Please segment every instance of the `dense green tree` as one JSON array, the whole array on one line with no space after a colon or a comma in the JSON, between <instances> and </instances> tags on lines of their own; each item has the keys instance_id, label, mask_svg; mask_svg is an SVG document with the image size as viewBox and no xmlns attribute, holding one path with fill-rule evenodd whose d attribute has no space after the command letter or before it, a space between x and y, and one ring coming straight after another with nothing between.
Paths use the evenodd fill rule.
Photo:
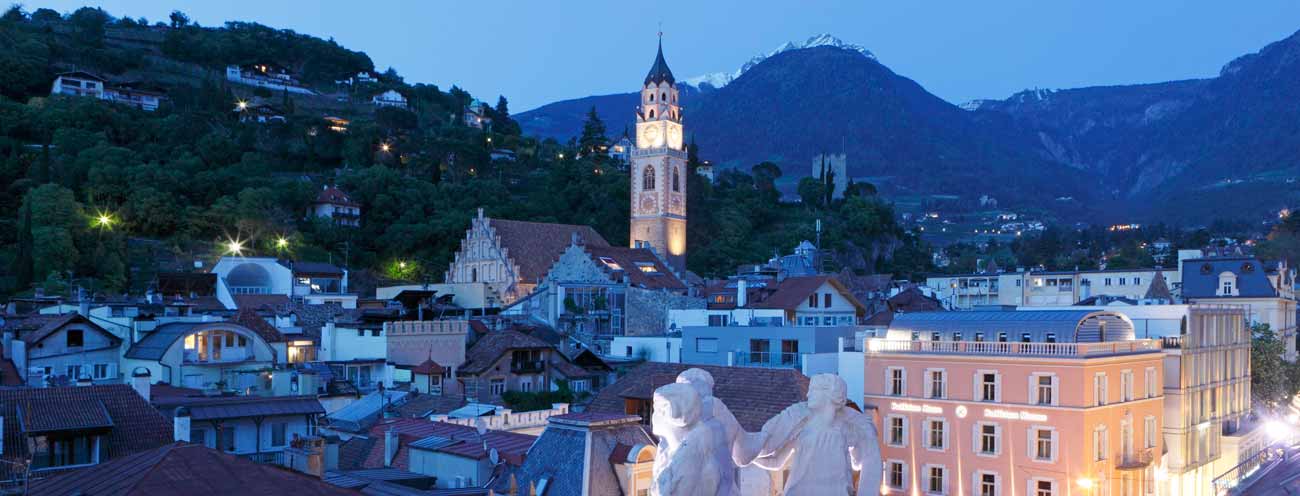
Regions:
<instances>
[{"instance_id":1,"label":"dense green tree","mask_svg":"<svg viewBox=\"0 0 1300 496\"><path fill-rule=\"evenodd\" d=\"M1275 409L1284 407L1296 393L1296 386L1291 379L1292 374L1289 369L1297 366L1285 361L1283 357L1286 351L1285 344L1267 324L1254 324L1252 328L1251 367L1251 386L1252 398L1255 403L1268 409Z\"/></svg>"},{"instance_id":2,"label":"dense green tree","mask_svg":"<svg viewBox=\"0 0 1300 496\"><path fill-rule=\"evenodd\" d=\"M588 112L578 144L582 155L592 157L598 162L603 161L604 152L608 145L608 139L606 136L606 127L593 106Z\"/></svg>"}]
</instances>

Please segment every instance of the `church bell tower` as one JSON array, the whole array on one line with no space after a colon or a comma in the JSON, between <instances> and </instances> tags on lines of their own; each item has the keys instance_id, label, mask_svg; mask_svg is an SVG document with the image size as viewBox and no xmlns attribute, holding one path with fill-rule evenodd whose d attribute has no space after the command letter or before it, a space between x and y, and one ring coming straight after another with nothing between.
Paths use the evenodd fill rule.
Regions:
<instances>
[{"instance_id":1,"label":"church bell tower","mask_svg":"<svg viewBox=\"0 0 1300 496\"><path fill-rule=\"evenodd\" d=\"M678 273L685 272L686 236L686 153L683 141L683 129L675 79L663 57L661 32L657 56L642 86L636 126L636 148L631 159L631 200L630 238L632 247L651 247Z\"/></svg>"}]
</instances>

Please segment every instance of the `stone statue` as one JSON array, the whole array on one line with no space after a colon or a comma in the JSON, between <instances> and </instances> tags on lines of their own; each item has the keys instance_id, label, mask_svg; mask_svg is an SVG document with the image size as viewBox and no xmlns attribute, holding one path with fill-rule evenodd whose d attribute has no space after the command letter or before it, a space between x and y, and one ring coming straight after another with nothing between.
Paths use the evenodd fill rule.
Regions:
<instances>
[{"instance_id":1,"label":"stone statue","mask_svg":"<svg viewBox=\"0 0 1300 496\"><path fill-rule=\"evenodd\" d=\"M846 406L846 383L834 374L818 374L811 379L806 402L794 404L767 421L759 433L747 434L735 453L738 463L744 465L751 462L767 470L776 471L788 468L789 472L784 492L786 496L854 495L853 472L860 472L856 496L873 496L880 493L883 467L874 425L867 416Z\"/></svg>"},{"instance_id":2,"label":"stone statue","mask_svg":"<svg viewBox=\"0 0 1300 496\"><path fill-rule=\"evenodd\" d=\"M713 496L719 494L721 475L724 469L731 469L731 465L721 466L715 452L717 448L715 431L701 421L703 407L699 393L689 384L673 383L655 389L653 401L652 430L659 440L653 468L650 494L656 496Z\"/></svg>"},{"instance_id":3,"label":"stone statue","mask_svg":"<svg viewBox=\"0 0 1300 496\"><path fill-rule=\"evenodd\" d=\"M712 375L703 369L693 368L684 371L677 376L676 382L690 385L701 397L701 411L700 420L712 433L713 452L721 469L718 496L737 496L741 494L739 484L740 479L739 466L733 458L733 450L738 440L744 432L735 417L722 401L713 396L714 381Z\"/></svg>"}]
</instances>

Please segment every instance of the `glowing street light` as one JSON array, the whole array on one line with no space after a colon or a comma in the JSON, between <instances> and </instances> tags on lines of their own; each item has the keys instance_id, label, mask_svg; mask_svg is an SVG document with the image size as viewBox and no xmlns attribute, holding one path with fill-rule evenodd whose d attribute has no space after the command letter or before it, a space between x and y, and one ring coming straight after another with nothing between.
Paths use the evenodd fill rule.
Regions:
<instances>
[{"instance_id":1,"label":"glowing street light","mask_svg":"<svg viewBox=\"0 0 1300 496\"><path fill-rule=\"evenodd\" d=\"M246 110L248 106L247 102L242 100L238 100L240 101L237 101L237 110L241 112Z\"/></svg>"},{"instance_id":2,"label":"glowing street light","mask_svg":"<svg viewBox=\"0 0 1300 496\"><path fill-rule=\"evenodd\" d=\"M1090 478L1083 477L1078 479L1077 483L1078 483L1079 487L1085 490L1089 490L1094 487L1095 481Z\"/></svg>"},{"instance_id":3,"label":"glowing street light","mask_svg":"<svg viewBox=\"0 0 1300 496\"><path fill-rule=\"evenodd\" d=\"M404 261L399 261L398 264L399 269L404 270L407 268L407 263Z\"/></svg>"},{"instance_id":4,"label":"glowing street light","mask_svg":"<svg viewBox=\"0 0 1300 496\"><path fill-rule=\"evenodd\" d=\"M110 229L115 222L115 220L109 212L99 212L94 220L94 225L101 229Z\"/></svg>"},{"instance_id":5,"label":"glowing street light","mask_svg":"<svg viewBox=\"0 0 1300 496\"><path fill-rule=\"evenodd\" d=\"M1265 431L1270 439L1275 442L1289 438L1293 433L1292 427L1279 420L1271 420L1264 425Z\"/></svg>"},{"instance_id":6,"label":"glowing street light","mask_svg":"<svg viewBox=\"0 0 1300 496\"><path fill-rule=\"evenodd\" d=\"M381 151L386 153L390 152L391 148L391 146L387 143L383 143L379 146Z\"/></svg>"},{"instance_id":7,"label":"glowing street light","mask_svg":"<svg viewBox=\"0 0 1300 496\"><path fill-rule=\"evenodd\" d=\"M225 244L225 246L227 253L237 256L242 256L242 252L244 248L242 241L238 240L228 240Z\"/></svg>"},{"instance_id":8,"label":"glowing street light","mask_svg":"<svg viewBox=\"0 0 1300 496\"><path fill-rule=\"evenodd\" d=\"M286 249L289 244L289 240L283 237L280 237L275 240L275 245L277 249L282 250Z\"/></svg>"}]
</instances>

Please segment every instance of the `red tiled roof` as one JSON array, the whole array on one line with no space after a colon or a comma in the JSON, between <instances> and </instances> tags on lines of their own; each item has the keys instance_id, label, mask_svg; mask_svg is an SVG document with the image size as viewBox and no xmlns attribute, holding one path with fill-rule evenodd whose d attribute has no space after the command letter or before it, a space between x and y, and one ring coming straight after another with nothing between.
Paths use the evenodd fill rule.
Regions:
<instances>
[{"instance_id":1,"label":"red tiled roof","mask_svg":"<svg viewBox=\"0 0 1300 496\"><path fill-rule=\"evenodd\" d=\"M620 267L627 276L630 283L636 286L652 289L687 290L686 285L674 275L662 261L650 250L642 248L633 248L606 246L585 246L586 250L599 267L604 267L608 271L615 270L602 260L602 258L612 261ZM650 264L654 269L653 273L644 272L639 264Z\"/></svg>"},{"instance_id":2,"label":"red tiled roof","mask_svg":"<svg viewBox=\"0 0 1300 496\"><path fill-rule=\"evenodd\" d=\"M488 431L483 438L478 437L477 428L419 418L384 419L369 429L369 439L358 437L348 441L341 449L340 468L354 469L384 467L384 443L386 432L391 428L398 437L399 447L390 467L402 470L409 470L409 447L411 443L433 436L462 441L435 450L480 459L486 456L481 447L482 440L486 440L489 448L495 448L506 462L517 465L521 464L536 436L500 431ZM343 451L349 452L351 459L343 459ZM471 444L476 446L457 446L461 444Z\"/></svg>"},{"instance_id":3,"label":"red tiled roof","mask_svg":"<svg viewBox=\"0 0 1300 496\"><path fill-rule=\"evenodd\" d=\"M446 369L433 360L426 360L410 370L414 374L429 375L440 374Z\"/></svg>"},{"instance_id":4,"label":"red tiled roof","mask_svg":"<svg viewBox=\"0 0 1300 496\"><path fill-rule=\"evenodd\" d=\"M121 339L106 330L78 313L71 313L58 316L58 318L47 321L43 326L31 332L19 336L26 344L33 345L38 343L66 326L73 324L83 324L87 326L91 329L104 335L111 343L120 344Z\"/></svg>"},{"instance_id":5,"label":"red tiled roof","mask_svg":"<svg viewBox=\"0 0 1300 496\"><path fill-rule=\"evenodd\" d=\"M334 186L325 186L318 195L315 201L316 204L324 204L324 203L348 206L360 206L353 202L349 195Z\"/></svg>"},{"instance_id":6,"label":"red tiled roof","mask_svg":"<svg viewBox=\"0 0 1300 496\"><path fill-rule=\"evenodd\" d=\"M530 283L540 281L558 258L572 242L573 234L577 234L585 245L598 247L609 246L608 242L590 226L533 222L496 219L489 219L489 225L500 239L500 244L510 258L519 268L519 277L522 281Z\"/></svg>"},{"instance_id":7,"label":"red tiled roof","mask_svg":"<svg viewBox=\"0 0 1300 496\"><path fill-rule=\"evenodd\" d=\"M103 419L97 412L92 419L87 412L93 411L92 405L99 404L111 422L107 437L107 458L111 460L166 444L172 440L172 425L156 410L127 384L77 387L25 388L0 390L0 414L3 418L3 459L13 461L29 456L27 438L20 421L20 412L27 412L42 416L39 425L69 427L81 424L102 424ZM0 477L9 478L12 465L0 463Z\"/></svg>"},{"instance_id":8,"label":"red tiled roof","mask_svg":"<svg viewBox=\"0 0 1300 496\"><path fill-rule=\"evenodd\" d=\"M268 322L252 308L241 306L232 321L254 331L268 343L283 342L285 338L279 330Z\"/></svg>"},{"instance_id":9,"label":"red tiled roof","mask_svg":"<svg viewBox=\"0 0 1300 496\"><path fill-rule=\"evenodd\" d=\"M30 493L55 496L108 495L135 496L166 496L170 495L201 496L238 494L242 496L301 495L357 495L354 491L336 487L310 476L264 464L260 464L199 445L173 443L126 457L34 483Z\"/></svg>"},{"instance_id":10,"label":"red tiled roof","mask_svg":"<svg viewBox=\"0 0 1300 496\"><path fill-rule=\"evenodd\" d=\"M823 285L828 283L837 288L844 297L861 312L866 309L834 276L826 275L789 277L777 284L773 291L763 297L760 301L750 302L750 306L757 308L782 309L791 310L808 301L810 295Z\"/></svg>"},{"instance_id":11,"label":"red tiled roof","mask_svg":"<svg viewBox=\"0 0 1300 496\"><path fill-rule=\"evenodd\" d=\"M714 395L723 401L747 431L759 431L765 422L789 406L806 399L809 379L797 370L785 368L734 367L712 366L654 362L645 362L629 371L615 382L602 389L587 408L586 413L626 415L626 399L651 400L655 389L666 384L675 382L677 375L689 368L699 368L711 373L715 382Z\"/></svg>"},{"instance_id":12,"label":"red tiled roof","mask_svg":"<svg viewBox=\"0 0 1300 496\"><path fill-rule=\"evenodd\" d=\"M492 331L479 338L475 344L466 351L466 360L459 370L465 374L477 374L489 367L510 350L523 349L553 348L549 343L512 329Z\"/></svg>"},{"instance_id":13,"label":"red tiled roof","mask_svg":"<svg viewBox=\"0 0 1300 496\"><path fill-rule=\"evenodd\" d=\"M23 379L13 362L10 359L0 358L0 386L8 386L6 387L20 386L24 384Z\"/></svg>"},{"instance_id":14,"label":"red tiled roof","mask_svg":"<svg viewBox=\"0 0 1300 496\"><path fill-rule=\"evenodd\" d=\"M18 409L20 425L23 432L29 435L36 433L62 431L102 429L114 425L102 401L71 398L54 398L19 404Z\"/></svg>"}]
</instances>

